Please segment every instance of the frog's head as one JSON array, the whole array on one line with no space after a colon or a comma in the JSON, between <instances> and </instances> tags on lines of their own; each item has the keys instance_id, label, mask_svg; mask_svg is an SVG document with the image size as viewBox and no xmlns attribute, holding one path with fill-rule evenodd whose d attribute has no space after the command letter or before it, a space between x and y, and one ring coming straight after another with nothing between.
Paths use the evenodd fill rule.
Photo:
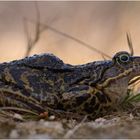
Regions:
<instances>
[{"instance_id":1,"label":"frog's head","mask_svg":"<svg viewBox=\"0 0 140 140\"><path fill-rule=\"evenodd\" d=\"M135 77L140 75L140 57L138 56L134 56L125 51L121 51L121 52L116 53L112 59L111 65L105 70L102 78L102 82L100 83L106 93L111 95L111 97L114 96L113 98L118 99L122 98L122 96L125 96L127 91L129 82Z\"/></svg>"},{"instance_id":2,"label":"frog's head","mask_svg":"<svg viewBox=\"0 0 140 140\"><path fill-rule=\"evenodd\" d=\"M139 75L140 75L140 57L138 56L133 56L128 53L129 52L121 51L123 52L119 52L115 54L112 60L114 65L114 67L117 67L121 70L120 71L125 73L126 72L126 76L124 73L124 75L123 77L127 77L128 81L128 82L135 77Z\"/></svg>"}]
</instances>

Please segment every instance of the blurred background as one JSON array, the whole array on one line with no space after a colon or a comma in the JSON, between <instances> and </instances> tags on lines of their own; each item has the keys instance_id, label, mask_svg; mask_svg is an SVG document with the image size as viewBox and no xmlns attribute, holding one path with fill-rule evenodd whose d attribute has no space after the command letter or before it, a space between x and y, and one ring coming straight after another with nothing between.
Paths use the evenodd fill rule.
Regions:
<instances>
[{"instance_id":1,"label":"blurred background","mask_svg":"<svg viewBox=\"0 0 140 140\"><path fill-rule=\"evenodd\" d=\"M91 1L87 2L81 1L82 2L70 1L42 1L37 2L37 9L35 2L24 2L16 1L2 2L1 0L0 5L0 62L9 61L16 59L20 59L25 57L27 51L29 39L27 36L27 30L29 36L33 38L35 30L35 22L30 21L37 21L37 10L39 10L40 18L40 22L46 25L48 25L62 32L70 35L78 39L111 56L118 51L123 50L129 51L126 38L126 32L130 31L136 55L140 55L140 2L128 2L130 1L120 2L115 1L109 2L97 2ZM98 53L69 38L51 30L45 28L40 34L38 40L32 48L29 55L45 53L53 53L61 59L66 63L76 64L80 64L90 62L96 60L102 60L103 58L100 53ZM26 28L25 25L25 18L26 20Z\"/></svg>"}]
</instances>

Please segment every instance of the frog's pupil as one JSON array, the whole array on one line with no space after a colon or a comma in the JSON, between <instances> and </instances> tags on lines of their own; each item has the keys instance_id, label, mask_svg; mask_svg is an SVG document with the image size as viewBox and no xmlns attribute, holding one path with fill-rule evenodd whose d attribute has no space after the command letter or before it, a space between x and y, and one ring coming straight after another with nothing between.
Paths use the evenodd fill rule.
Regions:
<instances>
[{"instance_id":1,"label":"frog's pupil","mask_svg":"<svg viewBox=\"0 0 140 140\"><path fill-rule=\"evenodd\" d=\"M128 56L124 56L126 55L122 56L121 55L121 60L125 62L128 61Z\"/></svg>"}]
</instances>

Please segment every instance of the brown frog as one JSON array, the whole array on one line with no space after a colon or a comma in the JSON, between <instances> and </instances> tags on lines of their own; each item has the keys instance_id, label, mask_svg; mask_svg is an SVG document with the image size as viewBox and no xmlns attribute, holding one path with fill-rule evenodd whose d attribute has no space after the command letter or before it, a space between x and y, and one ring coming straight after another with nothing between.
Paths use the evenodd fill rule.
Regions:
<instances>
[{"instance_id":1,"label":"brown frog","mask_svg":"<svg viewBox=\"0 0 140 140\"><path fill-rule=\"evenodd\" d=\"M122 99L126 96L127 92L128 86L129 81L140 74L140 57L134 56L131 55L127 52L122 51L115 54L112 60L98 61L93 62L82 65L72 65L63 63L63 61L51 54L36 55L19 60L14 61L7 63L0 63L0 107L7 107L12 110L14 110L14 106L20 110L25 109L32 110L38 113L45 112L49 108L55 110L60 110L65 112L69 112L76 113L82 115L88 115L93 117L103 114L107 112L109 108L120 103Z\"/></svg>"}]
</instances>

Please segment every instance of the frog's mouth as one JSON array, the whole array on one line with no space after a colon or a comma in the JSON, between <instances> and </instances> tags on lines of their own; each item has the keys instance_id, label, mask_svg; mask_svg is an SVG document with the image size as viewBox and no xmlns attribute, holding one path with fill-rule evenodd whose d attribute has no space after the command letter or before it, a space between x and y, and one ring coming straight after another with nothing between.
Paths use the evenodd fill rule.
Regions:
<instances>
[{"instance_id":1,"label":"frog's mouth","mask_svg":"<svg viewBox=\"0 0 140 140\"><path fill-rule=\"evenodd\" d=\"M129 81L128 85L131 85L140 80L140 57L133 57L134 61L132 67L132 71L129 77Z\"/></svg>"}]
</instances>

